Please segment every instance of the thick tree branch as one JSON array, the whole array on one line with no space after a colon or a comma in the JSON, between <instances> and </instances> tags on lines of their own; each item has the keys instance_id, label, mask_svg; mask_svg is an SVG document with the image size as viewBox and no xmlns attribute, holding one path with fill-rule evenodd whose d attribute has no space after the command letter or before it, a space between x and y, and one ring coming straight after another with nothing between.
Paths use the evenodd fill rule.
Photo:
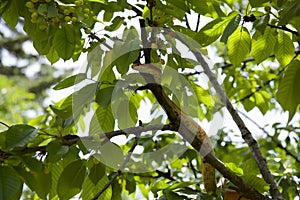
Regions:
<instances>
[{"instance_id":1,"label":"thick tree branch","mask_svg":"<svg viewBox=\"0 0 300 200\"><path fill-rule=\"evenodd\" d=\"M204 132L201 127L188 116L179 109L174 102L170 100L163 89L161 85L152 82L148 83L148 84L139 88L140 89L149 89L153 94L159 103L163 108L172 124L178 125L178 131L182 136L185 139L192 145L194 149L198 151L202 157L203 161L203 164L208 163L217 169L222 175L230 180L234 184L239 187L240 191L247 197L255 199L270 199L261 194L252 187L250 186L239 177L233 173L219 160L214 156L208 145L209 142L204 140L204 135L198 132ZM142 31L141 31L143 47L146 64L150 63L151 59L150 51L146 51L148 43L144 27L144 21L140 19ZM150 67L149 65L144 67ZM180 124L182 120L182 125Z\"/></svg>"},{"instance_id":2,"label":"thick tree branch","mask_svg":"<svg viewBox=\"0 0 300 200\"><path fill-rule=\"evenodd\" d=\"M237 125L241 132L242 137L248 145L259 167L261 173L263 177L268 184L270 184L270 192L273 198L274 199L278 199L283 200L283 198L281 194L278 189L274 179L271 174L266 161L263 157L256 141L253 137L251 132L250 131L246 126L241 118L233 107L233 106L230 101L225 92L210 69L207 63L202 56L200 52L192 51L196 58L203 68L205 73L208 77L220 98L222 102L230 113L233 119Z\"/></svg>"}]
</instances>

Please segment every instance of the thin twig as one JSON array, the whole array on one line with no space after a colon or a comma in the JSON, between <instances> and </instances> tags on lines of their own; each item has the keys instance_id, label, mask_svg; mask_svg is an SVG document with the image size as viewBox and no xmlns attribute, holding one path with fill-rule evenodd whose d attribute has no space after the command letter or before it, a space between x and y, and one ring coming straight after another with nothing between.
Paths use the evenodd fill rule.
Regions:
<instances>
[{"instance_id":1,"label":"thin twig","mask_svg":"<svg viewBox=\"0 0 300 200\"><path fill-rule=\"evenodd\" d=\"M5 123L0 121L0 125L1 124L7 127L8 128L10 128L10 126Z\"/></svg>"},{"instance_id":2,"label":"thin twig","mask_svg":"<svg viewBox=\"0 0 300 200\"><path fill-rule=\"evenodd\" d=\"M252 92L245 96L240 99L237 100L233 103L241 102L249 98L257 92L258 92L271 82L277 79L275 78L268 80L264 82L263 83L263 84L257 87L256 87L255 91ZM279 76L284 72L284 68L283 68L279 70L277 74L277 76Z\"/></svg>"},{"instance_id":3,"label":"thin twig","mask_svg":"<svg viewBox=\"0 0 300 200\"><path fill-rule=\"evenodd\" d=\"M70 146L77 143L77 141L82 140L92 140L96 138L98 138L108 140L116 136L130 134L138 135L140 133L150 131L160 130L164 131L166 130L175 131L179 128L175 125L169 124L165 125L161 124L152 124L154 125L143 126L133 127L121 130L111 131L112 132L101 133L97 135L87 136L80 137L76 135L66 135L57 139L62 139L62 145L65 145ZM31 154L37 152L41 152L46 151L46 144L45 146L31 147L27 147L20 149L14 150L7 152L6 153L6 158L10 157L11 156L22 154L22 155L27 154ZM5 124L2 122L0 122L1 124ZM55 136L52 137L55 138Z\"/></svg>"},{"instance_id":4,"label":"thin twig","mask_svg":"<svg viewBox=\"0 0 300 200\"><path fill-rule=\"evenodd\" d=\"M192 29L191 28L188 21L187 14L185 14L184 18L185 16L186 25L188 29Z\"/></svg>"},{"instance_id":5,"label":"thin twig","mask_svg":"<svg viewBox=\"0 0 300 200\"><path fill-rule=\"evenodd\" d=\"M115 179L119 176L126 166L126 165L129 161L134 150L138 144L138 142L140 134L136 135L133 145L132 144L131 148L128 153L122 165L118 170L113 176L105 185L92 199L93 200L97 200L103 192L105 192L106 189L112 184Z\"/></svg>"},{"instance_id":6,"label":"thin twig","mask_svg":"<svg viewBox=\"0 0 300 200\"><path fill-rule=\"evenodd\" d=\"M138 16L142 16L142 14L143 12L135 6L129 3L127 4L132 7L132 9L137 15Z\"/></svg>"},{"instance_id":7,"label":"thin twig","mask_svg":"<svg viewBox=\"0 0 300 200\"><path fill-rule=\"evenodd\" d=\"M207 63L199 52L195 51L192 51L196 58L203 68L205 73L208 77L224 105L226 106L232 117L240 130L242 137L246 142L251 150L252 154L258 165L261 173L265 181L269 184L270 184L270 192L273 198L274 199L283 200L283 196L282 195L279 191L275 181L269 169L266 161L264 158L256 141L253 137L251 132L250 131L244 123L244 122L234 108L225 92L221 86L218 82L215 76L210 69Z\"/></svg>"},{"instance_id":8,"label":"thin twig","mask_svg":"<svg viewBox=\"0 0 300 200\"><path fill-rule=\"evenodd\" d=\"M299 33L298 32L288 28L285 26L278 26L270 24L267 24L269 27L283 30L291 33L297 35L295 36L299 36Z\"/></svg>"},{"instance_id":9,"label":"thin twig","mask_svg":"<svg viewBox=\"0 0 300 200\"><path fill-rule=\"evenodd\" d=\"M200 16L202 15L198 14L196 27L195 31L198 32L199 27L200 23Z\"/></svg>"},{"instance_id":10,"label":"thin twig","mask_svg":"<svg viewBox=\"0 0 300 200\"><path fill-rule=\"evenodd\" d=\"M296 162L300 163L300 159L286 148L287 147L283 147L281 143L272 136L262 127L255 121L247 115L244 113L240 111L237 111L246 118L255 125L267 135L268 135L269 139L270 137L271 139L277 146L285 151L287 155L289 155L295 159L296 161Z\"/></svg>"}]
</instances>

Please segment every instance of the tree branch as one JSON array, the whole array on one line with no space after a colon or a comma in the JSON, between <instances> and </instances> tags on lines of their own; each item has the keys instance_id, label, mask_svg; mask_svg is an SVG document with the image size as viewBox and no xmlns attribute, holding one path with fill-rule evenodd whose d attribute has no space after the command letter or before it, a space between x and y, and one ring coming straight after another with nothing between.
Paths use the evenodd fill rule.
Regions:
<instances>
[{"instance_id":1,"label":"tree branch","mask_svg":"<svg viewBox=\"0 0 300 200\"><path fill-rule=\"evenodd\" d=\"M244 113L240 111L238 111L238 112L250 121L261 130L274 142L277 146L278 147L285 151L286 154L290 156L296 160L296 162L300 163L300 159L294 154L285 147L283 147L283 146L278 140L274 139L274 137L270 135L267 131L251 118Z\"/></svg>"},{"instance_id":2,"label":"tree branch","mask_svg":"<svg viewBox=\"0 0 300 200\"><path fill-rule=\"evenodd\" d=\"M205 132L195 121L180 110L174 102L169 99L162 87L162 86L156 83L148 83L148 84L139 88L140 89L149 89L153 94L158 102L163 108L172 124L179 127L178 131L184 139L185 139L192 145L194 149L198 151L202 157L203 161L203 165L208 163L214 167L234 184L240 188L241 192L245 194L246 197L257 199L270 199L264 196L252 187L250 186L239 177L233 173L219 160L214 156L209 146L208 141L204 141ZM146 64L150 63L151 59L150 52L145 51L147 44L147 39L144 28L141 23L142 32L141 32ZM197 56L194 51L192 51L196 56ZM181 119L183 125L181 125ZM198 132L204 132L202 134ZM205 62L206 66L208 64ZM144 22L140 20L140 22Z\"/></svg>"},{"instance_id":3,"label":"tree branch","mask_svg":"<svg viewBox=\"0 0 300 200\"><path fill-rule=\"evenodd\" d=\"M295 36L299 36L299 33L298 32L288 28L285 26L278 26L270 24L267 24L269 27L283 30L291 33L297 35Z\"/></svg>"},{"instance_id":4,"label":"tree branch","mask_svg":"<svg viewBox=\"0 0 300 200\"><path fill-rule=\"evenodd\" d=\"M187 19L187 14L185 14L184 18L185 16L186 25L188 29L192 29L191 28L189 24L188 17Z\"/></svg>"},{"instance_id":5,"label":"tree branch","mask_svg":"<svg viewBox=\"0 0 300 200\"><path fill-rule=\"evenodd\" d=\"M200 16L202 15L198 14L196 27L195 32L199 32L198 31L200 23Z\"/></svg>"},{"instance_id":6,"label":"tree branch","mask_svg":"<svg viewBox=\"0 0 300 200\"><path fill-rule=\"evenodd\" d=\"M233 107L233 106L230 101L225 92L210 69L207 63L204 59L200 53L192 50L192 51L196 58L203 68L205 73L208 77L220 98L222 102L230 113L233 119L237 125L240 130L242 137L248 145L251 150L252 154L258 165L261 173L263 177L268 184L270 184L270 192L274 200L275 199L284 200L281 194L278 189L274 179L271 174L266 161L263 157L256 141L253 137L251 132L250 131L246 126L241 118Z\"/></svg>"},{"instance_id":7,"label":"tree branch","mask_svg":"<svg viewBox=\"0 0 300 200\"><path fill-rule=\"evenodd\" d=\"M158 130L166 131L165 130L175 131L179 128L175 125L171 124L162 125L164 124L154 124L152 125L145 126L131 127L126 129L114 131L103 133L96 135L80 137L76 135L66 135L62 137L61 137L57 139L61 139L61 144L63 145L70 146L76 144L79 140L83 139L88 140L92 140L96 138L105 139L110 139L114 137L119 135L123 135L132 134L137 135L143 132ZM30 154L38 152L42 152L46 151L46 144L45 146L31 147L25 147L21 149L13 150L8 152L2 151L0 149L0 159L4 160L5 159L11 156L23 154ZM1 124L5 124L2 122L0 122Z\"/></svg>"}]
</instances>

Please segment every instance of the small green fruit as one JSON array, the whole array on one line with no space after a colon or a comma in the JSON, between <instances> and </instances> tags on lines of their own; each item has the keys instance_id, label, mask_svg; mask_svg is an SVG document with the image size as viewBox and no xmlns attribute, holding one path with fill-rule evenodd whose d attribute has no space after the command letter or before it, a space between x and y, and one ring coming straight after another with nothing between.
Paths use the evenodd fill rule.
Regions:
<instances>
[{"instance_id":1,"label":"small green fruit","mask_svg":"<svg viewBox=\"0 0 300 200\"><path fill-rule=\"evenodd\" d=\"M71 17L69 16L65 16L65 18L64 18L66 22L67 22L71 21Z\"/></svg>"},{"instance_id":2,"label":"small green fruit","mask_svg":"<svg viewBox=\"0 0 300 200\"><path fill-rule=\"evenodd\" d=\"M77 20L77 17L72 17L71 20L73 23L77 22L78 18Z\"/></svg>"},{"instance_id":3,"label":"small green fruit","mask_svg":"<svg viewBox=\"0 0 300 200\"><path fill-rule=\"evenodd\" d=\"M88 8L86 8L82 11L85 13L89 13L90 11L90 9Z\"/></svg>"},{"instance_id":4,"label":"small green fruit","mask_svg":"<svg viewBox=\"0 0 300 200\"><path fill-rule=\"evenodd\" d=\"M79 6L83 5L83 1L81 0L77 0L73 3L77 6Z\"/></svg>"},{"instance_id":5,"label":"small green fruit","mask_svg":"<svg viewBox=\"0 0 300 200\"><path fill-rule=\"evenodd\" d=\"M38 16L38 13L37 12L33 12L31 15L31 17L34 21L34 18L36 20Z\"/></svg>"},{"instance_id":6,"label":"small green fruit","mask_svg":"<svg viewBox=\"0 0 300 200\"><path fill-rule=\"evenodd\" d=\"M25 6L29 8L34 8L34 4L32 2L28 1L29 2L26 2Z\"/></svg>"},{"instance_id":7,"label":"small green fruit","mask_svg":"<svg viewBox=\"0 0 300 200\"><path fill-rule=\"evenodd\" d=\"M85 19L89 18L89 15L88 14L84 14L83 16Z\"/></svg>"}]
</instances>

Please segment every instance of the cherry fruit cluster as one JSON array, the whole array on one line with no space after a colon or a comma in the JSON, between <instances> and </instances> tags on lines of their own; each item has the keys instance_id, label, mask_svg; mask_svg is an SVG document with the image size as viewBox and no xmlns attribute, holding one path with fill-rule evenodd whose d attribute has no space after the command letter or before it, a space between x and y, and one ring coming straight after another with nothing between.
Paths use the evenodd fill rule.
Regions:
<instances>
[{"instance_id":1,"label":"cherry fruit cluster","mask_svg":"<svg viewBox=\"0 0 300 200\"><path fill-rule=\"evenodd\" d=\"M73 24L79 21L88 20L94 14L92 10L91 11L88 4L83 0L77 0L72 3L65 4L55 0L28 0L25 5L28 9L31 14L31 22L39 25L39 30L45 30L50 25L54 25L59 28L65 23L69 24Z\"/></svg>"}]
</instances>

